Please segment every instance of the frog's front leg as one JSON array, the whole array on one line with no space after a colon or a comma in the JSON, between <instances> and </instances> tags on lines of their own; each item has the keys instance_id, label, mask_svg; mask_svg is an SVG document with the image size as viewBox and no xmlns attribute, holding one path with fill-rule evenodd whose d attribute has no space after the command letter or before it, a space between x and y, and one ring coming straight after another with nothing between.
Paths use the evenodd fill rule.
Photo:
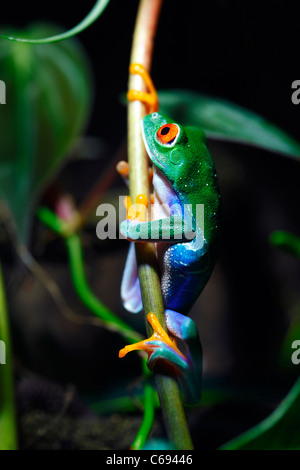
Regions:
<instances>
[{"instance_id":1,"label":"frog's front leg","mask_svg":"<svg viewBox=\"0 0 300 470\"><path fill-rule=\"evenodd\" d=\"M186 357L177 346L177 341L169 336L163 329L156 317L154 313L149 313L147 318L152 327L154 332L151 337L143 341L125 347L119 353L119 357L123 357L129 352L133 350L143 350L147 352L148 356L148 366L151 371L157 363L166 364L173 370L181 385L183 392L185 401L189 403L196 403L200 400L201 392L201 374L202 354L196 326L192 320L176 312L168 310L167 320L172 330L176 337L182 339L186 345L187 353Z\"/></svg>"},{"instance_id":2,"label":"frog's front leg","mask_svg":"<svg viewBox=\"0 0 300 470\"><path fill-rule=\"evenodd\" d=\"M151 242L154 243L158 242L175 243L180 243L190 241L194 239L196 235L192 228L181 216L172 216L161 219L154 220L147 222L141 222L136 218L132 220L126 220L120 223L120 233L126 238L131 241Z\"/></svg>"}]
</instances>

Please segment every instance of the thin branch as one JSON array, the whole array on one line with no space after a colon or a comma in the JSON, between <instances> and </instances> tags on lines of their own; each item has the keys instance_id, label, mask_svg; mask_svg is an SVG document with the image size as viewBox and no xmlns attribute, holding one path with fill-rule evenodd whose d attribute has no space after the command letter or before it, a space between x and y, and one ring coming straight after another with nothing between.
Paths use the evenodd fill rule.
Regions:
<instances>
[{"instance_id":1,"label":"thin branch","mask_svg":"<svg viewBox=\"0 0 300 470\"><path fill-rule=\"evenodd\" d=\"M96 297L90 289L86 278L81 241L79 235L74 233L66 235L65 227L68 222L60 218L50 210L46 208L42 208L38 211L38 215L41 220L64 238L68 252L70 269L74 286L78 295L86 306L100 319L103 326L122 335L126 341L134 342L142 340L141 336L123 321L116 316ZM141 354L143 373L145 378L144 397L144 415L142 424L132 445L132 449L141 449L145 443L151 431L154 418L154 392L150 382L152 374L147 368L145 357ZM73 208L72 201L66 211L72 218ZM46 283L48 289L48 284Z\"/></svg>"},{"instance_id":2,"label":"thin branch","mask_svg":"<svg viewBox=\"0 0 300 470\"><path fill-rule=\"evenodd\" d=\"M98 0L92 9L88 14L81 22L71 29L63 33L53 36L45 38L36 39L26 38L21 38L5 34L0 34L0 37L12 41L19 42L29 44L45 44L52 43L64 40L77 35L83 31L87 28L94 22L98 19L105 9L108 4L110 0Z\"/></svg>"},{"instance_id":3,"label":"thin branch","mask_svg":"<svg viewBox=\"0 0 300 470\"><path fill-rule=\"evenodd\" d=\"M48 208L42 207L37 213L40 220L58 234L64 238L68 252L70 269L74 286L77 293L82 301L97 317L101 319L103 326L122 335L127 341L141 341L141 336L139 334L107 308L92 292L88 284L85 272L81 241L80 236L76 234L66 234L66 229L67 223Z\"/></svg>"},{"instance_id":4,"label":"thin branch","mask_svg":"<svg viewBox=\"0 0 300 470\"><path fill-rule=\"evenodd\" d=\"M136 101L128 103L128 158L130 170L130 192L131 200L134 201L139 194L145 194L150 201L150 188L148 168L148 158L145 151L140 130L141 119L146 115L146 108L141 102ZM169 438L177 449L193 449L184 410L178 385L175 379L160 373L155 373L156 381L162 410ZM152 310L155 314L165 329L164 309L160 286L160 278L153 244L143 243L136 243L136 252L141 290L145 315ZM162 0L141 0L139 8L134 32L130 63L140 63L148 70L150 70L153 48L154 38L157 26ZM129 75L129 89L144 91L144 85L139 75ZM151 331L146 319L147 330L150 336Z\"/></svg>"},{"instance_id":5,"label":"thin branch","mask_svg":"<svg viewBox=\"0 0 300 470\"><path fill-rule=\"evenodd\" d=\"M107 167L101 175L95 184L80 204L77 210L77 224L72 222L72 219L70 222L73 232L76 231L83 226L95 211L107 190L109 189L117 178L116 165L120 160L124 160L126 152L126 148L127 142L123 141L119 148Z\"/></svg>"},{"instance_id":6,"label":"thin branch","mask_svg":"<svg viewBox=\"0 0 300 470\"><path fill-rule=\"evenodd\" d=\"M0 265L0 339L5 345L5 363L0 363L0 450L17 450L17 439L16 422L14 396L14 392L13 373L11 347L9 323L6 304L4 285L2 277L2 271Z\"/></svg>"}]
</instances>

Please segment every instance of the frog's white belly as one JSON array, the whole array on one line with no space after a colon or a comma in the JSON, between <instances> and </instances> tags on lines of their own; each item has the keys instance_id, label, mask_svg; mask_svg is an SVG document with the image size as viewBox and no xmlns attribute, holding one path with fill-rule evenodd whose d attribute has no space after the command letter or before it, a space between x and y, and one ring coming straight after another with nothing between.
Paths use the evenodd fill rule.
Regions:
<instances>
[{"instance_id":1,"label":"frog's white belly","mask_svg":"<svg viewBox=\"0 0 300 470\"><path fill-rule=\"evenodd\" d=\"M195 248L195 244L192 240L191 242L186 242L171 244L167 242L155 243L155 250L160 270L161 286L165 308L169 308L184 312L194 300L194 296L198 296L198 291L201 286L199 281L197 272L189 273L189 267L200 255L201 250ZM154 192L154 203L151 208L151 219L154 220L167 218L171 216L177 216L184 217L183 208L179 198L171 185L159 170L154 170L153 182ZM121 287L121 295L124 307L129 311L133 313L137 313L142 310L142 302L135 253L134 243L132 241L129 251L125 266Z\"/></svg>"},{"instance_id":2,"label":"frog's white belly","mask_svg":"<svg viewBox=\"0 0 300 470\"><path fill-rule=\"evenodd\" d=\"M152 206L151 218L154 220L170 217L170 215L182 215L182 210L180 200L178 196L169 182L164 176L161 172L154 167L153 177L154 199L154 203Z\"/></svg>"}]
</instances>

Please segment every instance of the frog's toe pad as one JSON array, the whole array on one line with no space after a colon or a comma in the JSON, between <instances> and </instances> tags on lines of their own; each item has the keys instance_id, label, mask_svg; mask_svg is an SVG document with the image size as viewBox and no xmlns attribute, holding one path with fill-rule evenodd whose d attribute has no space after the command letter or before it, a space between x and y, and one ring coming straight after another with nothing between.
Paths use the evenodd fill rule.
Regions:
<instances>
[{"instance_id":1,"label":"frog's toe pad","mask_svg":"<svg viewBox=\"0 0 300 470\"><path fill-rule=\"evenodd\" d=\"M169 331L176 337L181 339L185 341L193 340L198 338L198 332L196 324L191 318L181 314L173 310L167 309L165 312L166 324Z\"/></svg>"},{"instance_id":2,"label":"frog's toe pad","mask_svg":"<svg viewBox=\"0 0 300 470\"><path fill-rule=\"evenodd\" d=\"M146 316L154 331L153 335L149 338L134 344L126 346L119 353L119 357L124 357L129 352L135 350L143 350L147 352L148 356L148 366L151 371L154 367L155 363L159 360L162 360L182 372L189 367L188 361L181 351L178 348L175 341L169 337L168 333L163 329L156 316L154 313L151 312Z\"/></svg>"},{"instance_id":3,"label":"frog's toe pad","mask_svg":"<svg viewBox=\"0 0 300 470\"><path fill-rule=\"evenodd\" d=\"M187 360L182 354L178 354L173 348L167 345L161 341L153 341L153 351L149 355L147 364L149 369L153 370L157 362L161 361L176 369L178 376L180 371L181 373L185 370L189 368L189 365Z\"/></svg>"}]
</instances>

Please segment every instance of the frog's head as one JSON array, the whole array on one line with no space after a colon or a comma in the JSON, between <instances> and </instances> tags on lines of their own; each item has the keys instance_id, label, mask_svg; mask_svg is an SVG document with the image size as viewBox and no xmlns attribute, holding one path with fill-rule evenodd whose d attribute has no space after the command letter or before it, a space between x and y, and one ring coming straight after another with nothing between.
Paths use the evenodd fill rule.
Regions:
<instances>
[{"instance_id":1,"label":"frog's head","mask_svg":"<svg viewBox=\"0 0 300 470\"><path fill-rule=\"evenodd\" d=\"M200 148L205 142L205 136L199 128L195 136L195 131L191 128L185 128L158 112L145 116L142 122L142 132L143 138L148 155L155 167L159 169L171 184L175 184L176 187L181 187L181 181L185 181L193 175L200 162L199 158L201 154Z\"/></svg>"}]
</instances>

